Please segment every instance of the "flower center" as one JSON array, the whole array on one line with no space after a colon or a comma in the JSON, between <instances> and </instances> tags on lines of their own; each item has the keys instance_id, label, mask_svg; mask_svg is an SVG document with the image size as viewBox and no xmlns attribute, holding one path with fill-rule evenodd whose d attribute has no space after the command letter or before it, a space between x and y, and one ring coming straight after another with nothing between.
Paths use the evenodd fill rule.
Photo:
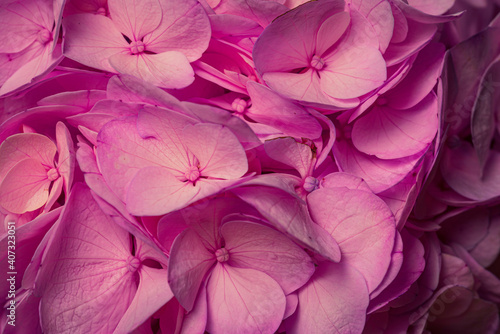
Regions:
<instances>
[{"instance_id":1,"label":"flower center","mask_svg":"<svg viewBox=\"0 0 500 334\"><path fill-rule=\"evenodd\" d=\"M38 42L43 45L45 45L52 40L52 34L49 30L45 29L41 29L43 30L38 31L37 38Z\"/></svg>"},{"instance_id":2,"label":"flower center","mask_svg":"<svg viewBox=\"0 0 500 334\"><path fill-rule=\"evenodd\" d=\"M47 171L47 177L49 181L53 181L60 177L57 169L56 168L52 168Z\"/></svg>"},{"instance_id":3,"label":"flower center","mask_svg":"<svg viewBox=\"0 0 500 334\"><path fill-rule=\"evenodd\" d=\"M240 98L236 98L232 103L231 108L232 106L232 109L239 113L243 113L246 109L248 106L248 102Z\"/></svg>"},{"instance_id":4,"label":"flower center","mask_svg":"<svg viewBox=\"0 0 500 334\"><path fill-rule=\"evenodd\" d=\"M311 60L310 62L310 66L315 69L319 71L320 70L324 67L324 60L318 56L316 55L314 55Z\"/></svg>"},{"instance_id":5,"label":"flower center","mask_svg":"<svg viewBox=\"0 0 500 334\"><path fill-rule=\"evenodd\" d=\"M315 178L311 176L307 176L304 181L303 187L307 192L311 192L317 189L318 189L319 183L318 179Z\"/></svg>"},{"instance_id":6,"label":"flower center","mask_svg":"<svg viewBox=\"0 0 500 334\"><path fill-rule=\"evenodd\" d=\"M127 260L127 268L129 271L133 273L137 271L139 268L141 264L141 262L137 257L130 255Z\"/></svg>"},{"instance_id":7,"label":"flower center","mask_svg":"<svg viewBox=\"0 0 500 334\"><path fill-rule=\"evenodd\" d=\"M215 254L217 261L222 263L228 261L229 259L229 253L225 248L221 248L216 250Z\"/></svg>"},{"instance_id":8,"label":"flower center","mask_svg":"<svg viewBox=\"0 0 500 334\"><path fill-rule=\"evenodd\" d=\"M191 182L194 182L199 179L200 175L200 172L198 167L196 166L190 166L188 171L185 174L185 178Z\"/></svg>"},{"instance_id":9,"label":"flower center","mask_svg":"<svg viewBox=\"0 0 500 334\"><path fill-rule=\"evenodd\" d=\"M130 43L130 50L131 54L136 54L144 52L145 48L145 46L143 42L141 41L134 41Z\"/></svg>"}]
</instances>

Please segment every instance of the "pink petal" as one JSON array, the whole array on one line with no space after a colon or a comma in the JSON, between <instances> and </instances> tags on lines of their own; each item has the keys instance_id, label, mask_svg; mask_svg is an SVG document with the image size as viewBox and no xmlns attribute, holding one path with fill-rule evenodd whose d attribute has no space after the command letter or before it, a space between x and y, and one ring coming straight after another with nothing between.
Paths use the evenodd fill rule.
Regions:
<instances>
[{"instance_id":1,"label":"pink petal","mask_svg":"<svg viewBox=\"0 0 500 334\"><path fill-rule=\"evenodd\" d=\"M246 202L254 206L271 224L277 228L313 250L335 262L340 261L340 251L339 247L333 238L320 226L313 222L304 204L297 198L283 190L273 187L257 186L238 187L231 191Z\"/></svg>"},{"instance_id":2,"label":"pink petal","mask_svg":"<svg viewBox=\"0 0 500 334\"><path fill-rule=\"evenodd\" d=\"M168 51L158 54L147 54L143 53L135 55L133 54L114 54L109 58L109 62L116 72L133 75L155 85L165 88L183 88L190 85L194 80L194 72L186 57L181 53L177 51Z\"/></svg>"},{"instance_id":3,"label":"pink petal","mask_svg":"<svg viewBox=\"0 0 500 334\"><path fill-rule=\"evenodd\" d=\"M78 14L64 18L63 26L65 33L64 55L85 65L111 72L115 72L114 68L108 62L109 57L118 53L127 52L129 45L120 32L115 26L113 22L110 18L101 15L83 14Z\"/></svg>"},{"instance_id":4,"label":"pink petal","mask_svg":"<svg viewBox=\"0 0 500 334\"><path fill-rule=\"evenodd\" d=\"M314 272L314 265L310 257L303 250L284 235L268 227L254 223L234 221L230 221L222 226L221 230L221 234L225 241L225 248L229 253L229 258L228 265L234 267L255 269L268 275L279 283L285 294L289 294L299 288L306 283Z\"/></svg>"},{"instance_id":5,"label":"pink petal","mask_svg":"<svg viewBox=\"0 0 500 334\"><path fill-rule=\"evenodd\" d=\"M207 250L199 236L192 229L186 229L175 240L170 251L170 256L168 266L168 275L170 288L181 305L188 311L192 309L201 286L206 274L216 261L214 255Z\"/></svg>"},{"instance_id":6,"label":"pink petal","mask_svg":"<svg viewBox=\"0 0 500 334\"><path fill-rule=\"evenodd\" d=\"M320 25L322 17L344 11L344 5L343 1L319 2L321 3L311 2L303 5L275 19L263 32L255 44L253 51L253 56L256 68L261 75L271 72L278 72L289 71L309 66L309 58L313 56L316 42L314 38Z\"/></svg>"},{"instance_id":7,"label":"pink petal","mask_svg":"<svg viewBox=\"0 0 500 334\"><path fill-rule=\"evenodd\" d=\"M354 268L342 262L338 264L323 261L316 269L315 273L307 285L298 291L299 304L296 313L285 321L287 333L361 333L365 322L366 310L369 300L366 284L362 275Z\"/></svg>"},{"instance_id":8,"label":"pink petal","mask_svg":"<svg viewBox=\"0 0 500 334\"><path fill-rule=\"evenodd\" d=\"M64 192L68 197L70 188L73 183L74 170L75 166L75 151L71 135L68 130L66 126L61 122L56 123L56 135L58 150L59 154L57 167L60 175L64 181Z\"/></svg>"},{"instance_id":9,"label":"pink petal","mask_svg":"<svg viewBox=\"0 0 500 334\"><path fill-rule=\"evenodd\" d=\"M424 251L423 245L419 240L403 229L402 232L403 245L402 264L397 275L392 282L381 291L380 294L371 300L369 310L370 313L385 305L389 302L402 295L409 290L411 285L419 278L423 271L425 266Z\"/></svg>"},{"instance_id":10,"label":"pink petal","mask_svg":"<svg viewBox=\"0 0 500 334\"><path fill-rule=\"evenodd\" d=\"M139 271L140 279L136 294L129 307L116 327L115 332L120 333L128 333L136 328L150 317L162 306L172 298L173 294L169 287L167 270L152 268L142 265Z\"/></svg>"},{"instance_id":11,"label":"pink petal","mask_svg":"<svg viewBox=\"0 0 500 334\"><path fill-rule=\"evenodd\" d=\"M247 18L258 23L260 26L265 27L271 23L276 18L288 10L287 8L277 1L255 1L238 0L234 1L221 1L216 5L210 5L220 17L221 14L232 14L232 16L238 16Z\"/></svg>"},{"instance_id":12,"label":"pink petal","mask_svg":"<svg viewBox=\"0 0 500 334\"><path fill-rule=\"evenodd\" d=\"M218 263L212 272L207 285L208 311L207 331L214 333L246 333L267 332L272 333L278 329L285 312L286 302L283 292L278 284L266 274L252 269L236 268ZM262 304L262 300L267 301Z\"/></svg>"},{"instance_id":13,"label":"pink petal","mask_svg":"<svg viewBox=\"0 0 500 334\"><path fill-rule=\"evenodd\" d=\"M42 296L40 307L41 324L45 331L62 333L67 331L86 332L112 332L122 317L133 298L136 288L136 282L132 271L127 268L127 260L131 256L129 234L118 226L106 215L101 210L93 198L89 190L80 183L74 186L52 239L58 241L50 243L38 280L37 286Z\"/></svg>"},{"instance_id":14,"label":"pink petal","mask_svg":"<svg viewBox=\"0 0 500 334\"><path fill-rule=\"evenodd\" d=\"M199 162L199 168L201 175L213 178L230 179L234 179L242 177L248 171L248 164L245 152L237 138L228 128L221 125L211 124L199 124L185 127L182 132L182 141L195 156Z\"/></svg>"},{"instance_id":15,"label":"pink petal","mask_svg":"<svg viewBox=\"0 0 500 334\"><path fill-rule=\"evenodd\" d=\"M273 159L292 167L299 172L300 176L304 178L309 175L313 160L313 153L310 146L299 143L294 139L289 137L284 138L278 138L266 141L264 147L267 154Z\"/></svg>"},{"instance_id":16,"label":"pink petal","mask_svg":"<svg viewBox=\"0 0 500 334\"><path fill-rule=\"evenodd\" d=\"M185 55L190 62L197 60L207 48L210 40L211 30L209 19L204 9L197 1L191 0L186 0L181 2L170 0L161 2L163 13L161 24L151 34L144 36L144 42L147 46L147 49L153 52L160 53L172 51L178 51Z\"/></svg>"},{"instance_id":17,"label":"pink petal","mask_svg":"<svg viewBox=\"0 0 500 334\"><path fill-rule=\"evenodd\" d=\"M253 81L247 82L247 89L252 102L252 107L247 112L248 117L260 123L266 124L278 129L291 136L296 137L303 137L311 139L318 138L321 133L321 127L316 119L308 113L301 107L282 97L268 88Z\"/></svg>"},{"instance_id":18,"label":"pink petal","mask_svg":"<svg viewBox=\"0 0 500 334\"><path fill-rule=\"evenodd\" d=\"M185 315L182 324L181 334L204 333L206 326L208 317L207 300L206 284L202 284L195 306L190 312Z\"/></svg>"},{"instance_id":19,"label":"pink petal","mask_svg":"<svg viewBox=\"0 0 500 334\"><path fill-rule=\"evenodd\" d=\"M245 180L227 180L201 179L197 180L195 185L190 181L185 182L181 181L171 173L165 167L148 167L140 170L131 181L127 191L126 201L129 212L134 215L162 215L182 208L196 201L217 193L235 184Z\"/></svg>"},{"instance_id":20,"label":"pink petal","mask_svg":"<svg viewBox=\"0 0 500 334\"><path fill-rule=\"evenodd\" d=\"M324 53L340 39L350 24L350 17L349 13L345 12L340 12L329 17L321 23L316 36L316 43L315 54L319 56L323 55Z\"/></svg>"},{"instance_id":21,"label":"pink petal","mask_svg":"<svg viewBox=\"0 0 500 334\"><path fill-rule=\"evenodd\" d=\"M366 191L370 193L372 192L368 185L363 180L363 179L348 173L339 172L335 172L327 175L321 180L321 187L330 188L345 187L349 189L356 190L356 189Z\"/></svg>"},{"instance_id":22,"label":"pink petal","mask_svg":"<svg viewBox=\"0 0 500 334\"><path fill-rule=\"evenodd\" d=\"M427 0L409 0L408 3L411 6L425 13L433 15L440 15L446 12L454 5L455 1L451 0L440 1L438 2Z\"/></svg>"},{"instance_id":23,"label":"pink petal","mask_svg":"<svg viewBox=\"0 0 500 334\"><path fill-rule=\"evenodd\" d=\"M22 160L29 158L36 160L47 167L54 166L54 158L57 151L56 145L47 137L39 134L29 133L22 133L13 135L4 140L0 146L0 179L3 179L12 167Z\"/></svg>"},{"instance_id":24,"label":"pink petal","mask_svg":"<svg viewBox=\"0 0 500 334\"><path fill-rule=\"evenodd\" d=\"M59 43L52 53L49 46L39 49L38 54L20 67L7 79L0 89L0 95L4 95L8 93L12 93L20 89L28 86L44 75L49 73L62 59L61 48Z\"/></svg>"},{"instance_id":25,"label":"pink petal","mask_svg":"<svg viewBox=\"0 0 500 334\"><path fill-rule=\"evenodd\" d=\"M365 1L353 0L351 6L356 8L359 13L366 18L375 31L380 44L379 48L381 52L385 52L391 40L399 27L395 27L395 18L389 2L380 2L376 0Z\"/></svg>"},{"instance_id":26,"label":"pink petal","mask_svg":"<svg viewBox=\"0 0 500 334\"><path fill-rule=\"evenodd\" d=\"M370 293L380 284L386 273L391 261L391 253L394 245L396 228L394 218L391 211L383 201L373 194L360 190L352 190L344 188L323 188L314 191L308 195L307 200L313 219L333 236L338 243L342 254L342 262L354 267L364 276Z\"/></svg>"},{"instance_id":27,"label":"pink petal","mask_svg":"<svg viewBox=\"0 0 500 334\"><path fill-rule=\"evenodd\" d=\"M369 186L373 192L378 193L388 189L403 180L406 176L415 166L421 157L421 153L400 159L386 160L379 159L375 157L364 154L353 147L352 143L346 140L337 140L334 146L333 152L337 162L342 171L350 173L362 178Z\"/></svg>"},{"instance_id":28,"label":"pink petal","mask_svg":"<svg viewBox=\"0 0 500 334\"><path fill-rule=\"evenodd\" d=\"M50 33L48 29L52 29L54 18L52 11L52 0L32 1L25 1L21 2L13 1L4 2L0 11L0 29L5 37L5 41L0 48L0 53L13 53L20 52L34 42L41 44L38 40L37 42L39 31Z\"/></svg>"},{"instance_id":29,"label":"pink petal","mask_svg":"<svg viewBox=\"0 0 500 334\"><path fill-rule=\"evenodd\" d=\"M387 98L389 106L395 109L409 109L422 101L430 92L434 87L441 74L443 65L445 47L439 43L431 43L420 51L418 57L412 65L411 69L407 76L399 83L387 93Z\"/></svg>"},{"instance_id":30,"label":"pink petal","mask_svg":"<svg viewBox=\"0 0 500 334\"><path fill-rule=\"evenodd\" d=\"M34 159L25 159L18 162L7 174L0 185L0 205L7 210L11 212L21 214L28 211L32 211L41 207L47 202L49 191L49 187L51 182L47 177L47 171L41 163Z\"/></svg>"},{"instance_id":31,"label":"pink petal","mask_svg":"<svg viewBox=\"0 0 500 334\"><path fill-rule=\"evenodd\" d=\"M352 140L355 147L362 152L367 154L374 155L381 159L395 159L413 155L425 149L432 141L435 137L438 129L438 102L434 93L430 93L426 98L414 107L406 110L399 110L384 106L374 106L370 111L356 121L353 127L352 134Z\"/></svg>"},{"instance_id":32,"label":"pink petal","mask_svg":"<svg viewBox=\"0 0 500 334\"><path fill-rule=\"evenodd\" d=\"M162 19L161 7L158 0L144 0L139 2L128 0L108 0L108 4L110 15L114 25L119 31L127 36L132 42L139 41L147 34L153 31L160 23Z\"/></svg>"},{"instance_id":33,"label":"pink petal","mask_svg":"<svg viewBox=\"0 0 500 334\"><path fill-rule=\"evenodd\" d=\"M483 201L496 197L500 195L500 173L497 172L500 165L500 155L498 152L491 150L483 171L481 172L480 163L476 153L472 147L468 142L460 142L457 147L448 148L445 146L441 168L443 176L450 187L461 195L474 200Z\"/></svg>"}]
</instances>

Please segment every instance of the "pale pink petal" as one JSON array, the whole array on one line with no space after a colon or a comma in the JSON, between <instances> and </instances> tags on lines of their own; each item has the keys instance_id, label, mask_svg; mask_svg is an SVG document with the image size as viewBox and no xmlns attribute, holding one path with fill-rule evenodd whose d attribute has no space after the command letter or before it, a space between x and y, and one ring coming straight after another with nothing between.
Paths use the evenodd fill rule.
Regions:
<instances>
[{"instance_id":1,"label":"pale pink petal","mask_svg":"<svg viewBox=\"0 0 500 334\"><path fill-rule=\"evenodd\" d=\"M194 307L190 312L185 315L183 320L180 334L201 334L205 332L208 316L208 315L206 285L207 284L203 284L198 294L198 297Z\"/></svg>"},{"instance_id":2,"label":"pale pink petal","mask_svg":"<svg viewBox=\"0 0 500 334\"><path fill-rule=\"evenodd\" d=\"M391 261L391 253L394 246L396 228L394 218L391 211L383 201L373 194L360 190L352 190L344 188L323 188L314 191L308 195L307 200L313 219L333 236L338 243L342 254L342 262L354 267L364 276L370 293L380 284L386 273Z\"/></svg>"},{"instance_id":3,"label":"pale pink petal","mask_svg":"<svg viewBox=\"0 0 500 334\"><path fill-rule=\"evenodd\" d=\"M47 137L40 134L29 133L29 134L22 133L13 135L4 140L0 146L0 179L3 179L5 176L13 166L22 160L30 158L38 161L42 164L48 167L54 166L54 158L57 151L56 145Z\"/></svg>"},{"instance_id":4,"label":"pale pink petal","mask_svg":"<svg viewBox=\"0 0 500 334\"><path fill-rule=\"evenodd\" d=\"M118 324L115 330L116 333L128 333L136 328L155 313L158 309L170 300L174 296L169 287L167 270L147 267L143 264L139 270L139 275L140 279L136 294L129 307Z\"/></svg>"},{"instance_id":5,"label":"pale pink petal","mask_svg":"<svg viewBox=\"0 0 500 334\"><path fill-rule=\"evenodd\" d=\"M285 312L286 300L281 287L271 278L265 274L256 270L243 268L235 268L228 265L218 263L212 272L207 285L208 311L207 331L215 334L220 333L272 333L278 329Z\"/></svg>"},{"instance_id":6,"label":"pale pink petal","mask_svg":"<svg viewBox=\"0 0 500 334\"><path fill-rule=\"evenodd\" d=\"M7 210L11 212L21 214L28 211L32 211L41 207L47 202L51 180L47 179L47 171L41 163L34 159L24 159L17 163L7 174L0 185L0 205Z\"/></svg>"},{"instance_id":7,"label":"pale pink petal","mask_svg":"<svg viewBox=\"0 0 500 334\"><path fill-rule=\"evenodd\" d=\"M188 311L192 309L205 276L209 270L216 262L214 254L210 253L204 245L198 234L189 228L180 234L175 240L170 251L170 256L168 266L168 275L170 288L181 305Z\"/></svg>"},{"instance_id":8,"label":"pale pink petal","mask_svg":"<svg viewBox=\"0 0 500 334\"><path fill-rule=\"evenodd\" d=\"M306 283L314 272L314 265L310 257L297 245L284 235L266 226L248 222L231 221L222 225L221 234L225 241L225 248L229 253L228 265L233 267L254 269L262 272L268 275L279 283L285 294L289 294L299 288Z\"/></svg>"},{"instance_id":9,"label":"pale pink petal","mask_svg":"<svg viewBox=\"0 0 500 334\"><path fill-rule=\"evenodd\" d=\"M306 206L300 199L283 190L273 187L257 186L238 187L231 191L243 200L252 205L274 226L304 245L333 261L338 262L341 256L339 246L327 231L312 221Z\"/></svg>"},{"instance_id":10,"label":"pale pink petal","mask_svg":"<svg viewBox=\"0 0 500 334\"><path fill-rule=\"evenodd\" d=\"M297 100L327 104L331 103L330 99L323 94L320 86L321 82L317 73L313 69L309 69L303 73L271 72L267 72L263 74L263 78L272 89L289 98Z\"/></svg>"},{"instance_id":11,"label":"pale pink petal","mask_svg":"<svg viewBox=\"0 0 500 334\"><path fill-rule=\"evenodd\" d=\"M199 170L202 176L224 179L235 179L244 175L248 169L248 164L245 152L235 135L225 126L213 124L202 123L185 127L182 132L181 140L199 161Z\"/></svg>"},{"instance_id":12,"label":"pale pink petal","mask_svg":"<svg viewBox=\"0 0 500 334\"><path fill-rule=\"evenodd\" d=\"M111 218L104 214L94 200L88 188L78 183L73 189L54 234L41 269L37 283L37 288L41 294L40 314L42 326L46 332L62 333L67 332L112 332L122 317L133 298L136 289L136 282L132 271L128 269L127 262L131 254L129 234L113 222Z\"/></svg>"},{"instance_id":13,"label":"pale pink petal","mask_svg":"<svg viewBox=\"0 0 500 334\"><path fill-rule=\"evenodd\" d=\"M129 45L120 32L115 26L110 18L100 15L84 14L79 14L66 17L63 21L63 27L65 31L64 55L85 65L111 72L116 72L114 68L109 64L108 59L113 55L120 53L129 52Z\"/></svg>"},{"instance_id":14,"label":"pale pink petal","mask_svg":"<svg viewBox=\"0 0 500 334\"><path fill-rule=\"evenodd\" d=\"M158 0L143 0L139 2L130 0L108 0L108 5L111 19L118 30L129 38L132 42L139 41L147 34L153 31L160 23L162 19L161 7Z\"/></svg>"},{"instance_id":15,"label":"pale pink petal","mask_svg":"<svg viewBox=\"0 0 500 334\"><path fill-rule=\"evenodd\" d=\"M362 275L354 268L342 262L338 264L323 261L316 269L315 273L307 285L298 291L299 304L296 312L285 321L287 333L361 333L364 326L369 297L365 281Z\"/></svg>"},{"instance_id":16,"label":"pale pink petal","mask_svg":"<svg viewBox=\"0 0 500 334\"><path fill-rule=\"evenodd\" d=\"M210 23L207 15L201 4L194 0L185 0L180 2L171 0L161 2L162 10L162 20L160 25L151 34L144 36L144 42L147 46L147 49L153 52L160 53L171 51L178 51L185 55L190 62L197 60L207 48L210 40L211 30Z\"/></svg>"},{"instance_id":17,"label":"pale pink petal","mask_svg":"<svg viewBox=\"0 0 500 334\"><path fill-rule=\"evenodd\" d=\"M284 138L278 138L266 141L264 145L265 150L269 157L275 160L285 164L297 170L302 178L304 178L308 175L312 165L313 159L313 153L310 146L298 142L294 139L289 137Z\"/></svg>"},{"instance_id":18,"label":"pale pink petal","mask_svg":"<svg viewBox=\"0 0 500 334\"><path fill-rule=\"evenodd\" d=\"M276 18L288 10L285 6L281 4L285 1L278 1L240 0L218 1L217 5L215 3L210 7L214 8L218 17L222 14L231 14L234 16L244 17L258 23L260 26L265 27L271 23Z\"/></svg>"},{"instance_id":19,"label":"pale pink petal","mask_svg":"<svg viewBox=\"0 0 500 334\"><path fill-rule=\"evenodd\" d=\"M155 85L165 88L183 88L191 84L194 80L194 72L185 55L177 51L167 51L159 54L148 54L144 53L138 54L115 54L110 56L109 61L111 65L117 72L127 74L133 75Z\"/></svg>"},{"instance_id":20,"label":"pale pink petal","mask_svg":"<svg viewBox=\"0 0 500 334\"><path fill-rule=\"evenodd\" d=\"M399 110L386 106L375 106L367 113L362 117L356 120L352 130L352 140L355 147L362 152L370 155L374 155L381 159L398 159L418 153L427 147L435 137L438 129L438 102L435 94L432 91L425 99L415 106L409 109L403 110Z\"/></svg>"},{"instance_id":21,"label":"pale pink petal","mask_svg":"<svg viewBox=\"0 0 500 334\"><path fill-rule=\"evenodd\" d=\"M59 198L63 190L64 181L62 177L59 177L54 181L50 187L50 191L45 205L44 212L47 212L52 209L52 207L56 202Z\"/></svg>"},{"instance_id":22,"label":"pale pink petal","mask_svg":"<svg viewBox=\"0 0 500 334\"><path fill-rule=\"evenodd\" d=\"M287 301L286 308L284 318L285 319L294 314L297 308L298 304L298 297L297 293L293 293L286 295L286 303Z\"/></svg>"}]
</instances>

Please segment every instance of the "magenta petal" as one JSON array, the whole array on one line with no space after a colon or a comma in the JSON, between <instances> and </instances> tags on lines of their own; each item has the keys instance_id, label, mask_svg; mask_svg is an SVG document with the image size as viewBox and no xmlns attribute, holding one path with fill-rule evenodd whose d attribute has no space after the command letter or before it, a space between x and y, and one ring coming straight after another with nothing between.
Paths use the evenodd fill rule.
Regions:
<instances>
[{"instance_id":1,"label":"magenta petal","mask_svg":"<svg viewBox=\"0 0 500 334\"><path fill-rule=\"evenodd\" d=\"M251 268L265 273L278 282L286 295L299 288L306 283L314 271L314 265L310 257L303 250L284 235L268 227L254 223L247 222L231 221L223 225L221 229L221 234L225 241L225 247L229 253L229 259L228 264L234 267L243 268Z\"/></svg>"},{"instance_id":2,"label":"magenta petal","mask_svg":"<svg viewBox=\"0 0 500 334\"><path fill-rule=\"evenodd\" d=\"M47 166L53 166L54 162L54 158L57 151L56 145L47 137L39 134L31 133L22 133L13 135L4 140L0 146L0 179L2 179L9 171L13 166L22 160L29 158L34 159Z\"/></svg>"},{"instance_id":3,"label":"magenta petal","mask_svg":"<svg viewBox=\"0 0 500 334\"><path fill-rule=\"evenodd\" d=\"M129 234L113 222L110 217L103 213L93 198L89 189L80 184L74 186L53 236L55 242L51 243L46 253L37 284L41 294L40 314L42 326L46 332L85 332L89 333L112 332L122 317L133 298L136 288L136 282L132 271L128 270L127 261L131 257Z\"/></svg>"},{"instance_id":4,"label":"magenta petal","mask_svg":"<svg viewBox=\"0 0 500 334\"><path fill-rule=\"evenodd\" d=\"M256 270L243 268L236 268L218 263L212 272L207 285L208 311L207 331L215 334L220 333L274 333L278 328L283 318L286 305L286 300L282 290L278 283L265 274Z\"/></svg>"},{"instance_id":5,"label":"magenta petal","mask_svg":"<svg viewBox=\"0 0 500 334\"><path fill-rule=\"evenodd\" d=\"M129 333L154 314L158 309L169 301L174 296L169 287L167 270L152 268L142 265L139 270L139 275L140 279L136 294L130 305L115 330L116 333Z\"/></svg>"},{"instance_id":6,"label":"magenta petal","mask_svg":"<svg viewBox=\"0 0 500 334\"><path fill-rule=\"evenodd\" d=\"M309 283L298 291L299 304L296 313L285 321L287 333L361 333L365 324L366 310L369 300L367 288L363 276L354 268L344 263L337 264L323 261L317 268Z\"/></svg>"},{"instance_id":7,"label":"magenta petal","mask_svg":"<svg viewBox=\"0 0 500 334\"><path fill-rule=\"evenodd\" d=\"M158 27L162 19L161 7L158 0L143 0L139 2L128 0L108 0L109 12L114 24L119 31L127 36L131 41L139 41L143 38L145 34L149 33Z\"/></svg>"},{"instance_id":8,"label":"magenta petal","mask_svg":"<svg viewBox=\"0 0 500 334\"><path fill-rule=\"evenodd\" d=\"M386 273L391 261L391 255L394 245L396 229L394 218L391 211L383 201L375 195L361 190L352 190L344 188L323 188L314 191L308 195L307 200L313 219L333 236L338 243L342 254L342 262L353 266L365 277L370 293L380 284Z\"/></svg>"},{"instance_id":9,"label":"magenta petal","mask_svg":"<svg viewBox=\"0 0 500 334\"><path fill-rule=\"evenodd\" d=\"M133 75L145 81L164 88L183 88L191 84L194 80L194 73L190 64L185 55L177 51L168 51L157 54L148 54L144 53L138 54L125 54L123 53L111 55L109 59L109 63L117 72L125 74Z\"/></svg>"},{"instance_id":10,"label":"magenta petal","mask_svg":"<svg viewBox=\"0 0 500 334\"><path fill-rule=\"evenodd\" d=\"M128 51L129 45L120 32L109 18L101 15L83 14L78 14L64 18L63 27L66 33L65 38L64 50L64 55L85 65L111 72L116 72L108 61L109 57L115 54Z\"/></svg>"},{"instance_id":11,"label":"magenta petal","mask_svg":"<svg viewBox=\"0 0 500 334\"><path fill-rule=\"evenodd\" d=\"M24 159L16 164L7 174L0 185L0 205L7 210L11 212L20 214L37 209L43 206L47 201L49 193L49 187L51 182L47 177L47 171L41 163L34 159Z\"/></svg>"},{"instance_id":12,"label":"magenta petal","mask_svg":"<svg viewBox=\"0 0 500 334\"><path fill-rule=\"evenodd\" d=\"M413 155L425 149L432 141L436 135L439 121L438 116L438 101L434 93L430 93L424 100L412 108L404 110L399 110L384 106L374 106L370 111L356 121L353 127L352 134L352 140L355 147L366 154L374 155L381 159L395 159Z\"/></svg>"},{"instance_id":13,"label":"magenta petal","mask_svg":"<svg viewBox=\"0 0 500 334\"><path fill-rule=\"evenodd\" d=\"M244 175L248 169L248 165L245 151L236 137L228 128L221 125L213 124L197 124L192 126L188 126L183 129L181 140L199 161L199 168L201 175L209 177L227 179L235 179Z\"/></svg>"},{"instance_id":14,"label":"magenta petal","mask_svg":"<svg viewBox=\"0 0 500 334\"><path fill-rule=\"evenodd\" d=\"M168 266L168 271L169 285L173 293L181 305L188 311L193 308L198 292L206 274L216 261L214 255L207 250L199 236L192 229L186 229L175 240L170 251L170 256Z\"/></svg>"}]
</instances>

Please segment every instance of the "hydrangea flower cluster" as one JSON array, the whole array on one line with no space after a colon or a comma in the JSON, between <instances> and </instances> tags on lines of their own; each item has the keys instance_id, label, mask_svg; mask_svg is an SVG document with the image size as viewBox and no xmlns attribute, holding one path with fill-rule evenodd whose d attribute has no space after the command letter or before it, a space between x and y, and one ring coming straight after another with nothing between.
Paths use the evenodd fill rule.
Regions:
<instances>
[{"instance_id":1,"label":"hydrangea flower cluster","mask_svg":"<svg viewBox=\"0 0 500 334\"><path fill-rule=\"evenodd\" d=\"M5 36L0 47L0 286L2 302L1 333L88 333L183 334L210 333L495 333L499 327L500 285L500 17L499 0L316 0L8 0L0 4L0 27Z\"/></svg>"}]
</instances>

